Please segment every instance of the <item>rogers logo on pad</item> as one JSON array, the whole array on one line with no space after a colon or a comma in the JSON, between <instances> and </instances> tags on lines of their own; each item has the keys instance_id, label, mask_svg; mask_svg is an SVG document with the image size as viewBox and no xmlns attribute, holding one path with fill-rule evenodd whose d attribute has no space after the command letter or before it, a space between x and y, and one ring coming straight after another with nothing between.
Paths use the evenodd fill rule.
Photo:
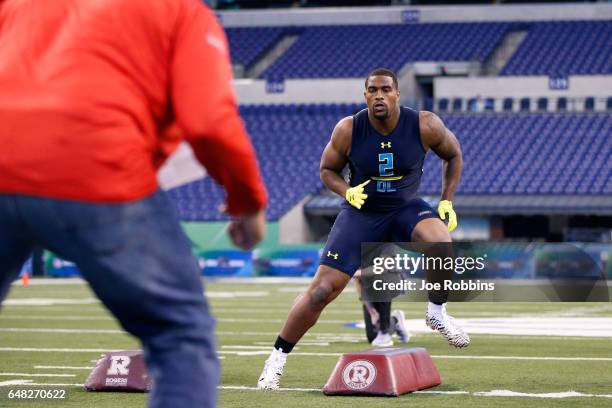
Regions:
<instances>
[{"instance_id":1,"label":"rogers logo on pad","mask_svg":"<svg viewBox=\"0 0 612 408\"><path fill-rule=\"evenodd\" d=\"M358 390L366 388L372 384L376 377L376 368L370 361L364 360L356 360L346 365L342 373L343 382L350 388Z\"/></svg>"},{"instance_id":2,"label":"rogers logo on pad","mask_svg":"<svg viewBox=\"0 0 612 408\"><path fill-rule=\"evenodd\" d=\"M131 362L131 358L128 356L122 356L119 355L115 356L111 356L111 363L109 368L107 371L107 375L118 375L125 376L129 375L129 366Z\"/></svg>"}]
</instances>

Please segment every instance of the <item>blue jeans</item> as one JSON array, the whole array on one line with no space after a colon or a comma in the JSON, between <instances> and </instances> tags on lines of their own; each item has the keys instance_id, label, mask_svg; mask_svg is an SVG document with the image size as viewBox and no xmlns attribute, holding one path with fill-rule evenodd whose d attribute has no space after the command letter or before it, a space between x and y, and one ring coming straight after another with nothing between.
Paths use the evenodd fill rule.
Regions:
<instances>
[{"instance_id":1,"label":"blue jeans","mask_svg":"<svg viewBox=\"0 0 612 408\"><path fill-rule=\"evenodd\" d=\"M66 259L75 262L95 293L117 318L125 330L141 339L147 364L154 383L149 403L149 407L214 407L216 403L219 371L214 334L214 319L210 316L208 304L204 296L199 267L191 251L191 245L181 228L174 207L162 191L141 200L124 204L96 204L18 195L0 194L0 302L5 298L11 285L35 244L48 248Z\"/></svg>"}]
</instances>

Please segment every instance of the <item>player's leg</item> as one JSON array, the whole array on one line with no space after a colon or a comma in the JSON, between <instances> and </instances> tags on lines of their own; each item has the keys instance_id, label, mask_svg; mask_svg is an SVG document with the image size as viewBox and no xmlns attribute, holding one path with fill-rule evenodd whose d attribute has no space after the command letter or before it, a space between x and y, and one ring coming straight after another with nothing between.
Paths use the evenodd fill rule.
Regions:
<instances>
[{"instance_id":1,"label":"player's leg","mask_svg":"<svg viewBox=\"0 0 612 408\"><path fill-rule=\"evenodd\" d=\"M450 345L458 348L467 347L470 342L469 336L463 331L452 317L447 313L446 308L448 297L448 290L440 289L442 290L432 290L428 292L429 301L426 316L426 324L431 328L438 331L446 338ZM452 257L451 238L446 225L438 218L430 218L419 221L416 225L412 233L412 240L415 242L430 243L448 243L448 245L438 245L434 247L433 254L425 254L428 256L436 256L444 258L448 256ZM427 270L428 281L440 283L443 289L443 280L452 280L452 271L448 270Z\"/></svg>"},{"instance_id":2,"label":"player's leg","mask_svg":"<svg viewBox=\"0 0 612 408\"><path fill-rule=\"evenodd\" d=\"M76 263L96 294L118 319L123 327L142 341L146 361L154 383L150 399L150 407L215 407L219 372L213 331L214 322L203 294L200 272L188 241L180 226L173 207L163 193L157 193L147 198L133 203L117 205L95 205L47 199L45 207L26 199L25 207L29 207L29 217L40 241Z\"/></svg>"},{"instance_id":3,"label":"player's leg","mask_svg":"<svg viewBox=\"0 0 612 408\"><path fill-rule=\"evenodd\" d=\"M259 389L278 389L280 380L288 354L309 328L315 324L324 308L340 294L360 265L361 261L361 243L380 239L386 230L388 223L387 218L365 213L352 208L342 210L336 219L321 257L320 265L312 282L304 294L299 297L290 310L289 315L276 341L272 352L266 362L258 383Z\"/></svg>"},{"instance_id":4,"label":"player's leg","mask_svg":"<svg viewBox=\"0 0 612 408\"><path fill-rule=\"evenodd\" d=\"M24 224L22 223L15 204L14 197L7 195L0 195L0 304L7 295L12 282L16 279L22 267L32 250L32 244Z\"/></svg>"},{"instance_id":5,"label":"player's leg","mask_svg":"<svg viewBox=\"0 0 612 408\"><path fill-rule=\"evenodd\" d=\"M299 296L293 305L274 345L272 352L266 361L258 382L258 388L265 390L275 390L279 388L279 382L282 375L287 358L296 344L311 327L315 324L324 308L339 295L351 279L350 275L327 265L320 265L311 284L305 293Z\"/></svg>"},{"instance_id":6,"label":"player's leg","mask_svg":"<svg viewBox=\"0 0 612 408\"><path fill-rule=\"evenodd\" d=\"M291 309L284 325L280 332L280 337L289 343L295 345L310 328L315 324L324 308L339 295L346 286L350 280L351 276L339 270L326 265L320 265L316 273L314 278L306 292L298 298ZM286 353L292 351L285 349Z\"/></svg>"}]
</instances>

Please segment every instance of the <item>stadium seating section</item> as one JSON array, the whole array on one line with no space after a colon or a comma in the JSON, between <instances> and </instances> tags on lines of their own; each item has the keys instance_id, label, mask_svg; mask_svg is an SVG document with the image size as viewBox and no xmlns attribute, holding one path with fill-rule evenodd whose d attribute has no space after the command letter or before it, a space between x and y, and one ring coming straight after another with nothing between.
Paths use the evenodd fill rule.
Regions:
<instances>
[{"instance_id":1,"label":"stadium seating section","mask_svg":"<svg viewBox=\"0 0 612 408\"><path fill-rule=\"evenodd\" d=\"M574 21L572 22L552 22L533 24L530 28L526 38L517 51L503 69L501 75L541 75L556 76L579 75L612 74L612 65L609 58L612 53L612 21Z\"/></svg>"},{"instance_id":2,"label":"stadium seating section","mask_svg":"<svg viewBox=\"0 0 612 408\"><path fill-rule=\"evenodd\" d=\"M384 65L392 70L399 71L405 63L413 61L469 61L476 60L483 62L503 37L508 25L503 23L481 23L477 24L459 23L443 24L342 26L314 27L305 29L298 41L261 75L267 78L306 78L363 77L374 67L380 65L383 60Z\"/></svg>"},{"instance_id":3,"label":"stadium seating section","mask_svg":"<svg viewBox=\"0 0 612 408\"><path fill-rule=\"evenodd\" d=\"M231 28L226 30L230 47L230 55L233 62L249 67L278 41L285 33L286 29L282 27L265 27L253 28L245 27L243 28Z\"/></svg>"},{"instance_id":4,"label":"stadium seating section","mask_svg":"<svg viewBox=\"0 0 612 408\"><path fill-rule=\"evenodd\" d=\"M462 144L465 161L465 165L459 194L612 194L612 142L609 136L609 116L597 113L525 113L521 114L491 113L486 115L463 114L450 114L442 116L448 126L456 133ZM352 114L360 109L359 105L254 105L241 107L241 111L256 148L270 197L269 220L277 220L308 194L322 190L318 168L321 153L336 122L344 116ZM224 220L218 209L224 199L223 191L209 177L169 191L176 201L183 220ZM440 160L429 154L425 164L421 188L421 194L440 194Z\"/></svg>"},{"instance_id":5,"label":"stadium seating section","mask_svg":"<svg viewBox=\"0 0 612 408\"><path fill-rule=\"evenodd\" d=\"M289 34L298 35L298 40L262 74L262 78L277 80L283 78L307 78L362 77L374 66L381 65L381 61L391 69L398 70L405 64L412 61L485 61L502 39L504 34L512 30L527 30L529 34L502 71L502 75L539 75L562 76L574 74L611 74L612 68L609 59L612 49L612 21L565 21L557 22L514 23L508 22L467 24L463 23L322 26L227 28L233 62L249 67L281 38Z\"/></svg>"}]
</instances>

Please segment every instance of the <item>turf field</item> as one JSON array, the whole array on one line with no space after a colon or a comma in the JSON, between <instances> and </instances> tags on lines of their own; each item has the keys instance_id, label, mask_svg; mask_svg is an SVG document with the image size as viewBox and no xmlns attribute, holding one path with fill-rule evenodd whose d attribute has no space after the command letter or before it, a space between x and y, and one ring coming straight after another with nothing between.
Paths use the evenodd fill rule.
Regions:
<instances>
[{"instance_id":1,"label":"turf field","mask_svg":"<svg viewBox=\"0 0 612 408\"><path fill-rule=\"evenodd\" d=\"M415 331L410 345L425 347L432 355L442 377L443 384L427 392L415 393L396 398L370 397L326 397L318 390L323 386L341 353L369 349L362 329L345 327L345 323L363 320L356 295L352 290L346 291L324 312L322 319L297 347L288 360L280 392L261 392L253 390L264 361L294 298L305 286L304 281L276 284L243 281L239 283L208 283L207 288L218 323L217 331L223 371L219 405L223 407L388 407L403 406L432 408L444 406L497 407L597 407L612 406L612 304L524 303L474 303L454 304L449 309L451 314L473 327L471 346L463 351L450 348L437 333L421 330L425 304L399 303L393 306L403 308ZM123 332L83 284L45 283L34 280L27 286L15 285L0 315L0 407L144 407L145 394L87 393L81 387L100 351L115 349L136 349L138 343ZM67 399L62 402L8 400L8 391L18 389L38 389L43 387L67 390ZM553 330L572 335L550 336L537 332L548 326ZM590 331L601 337L580 336Z\"/></svg>"}]
</instances>

